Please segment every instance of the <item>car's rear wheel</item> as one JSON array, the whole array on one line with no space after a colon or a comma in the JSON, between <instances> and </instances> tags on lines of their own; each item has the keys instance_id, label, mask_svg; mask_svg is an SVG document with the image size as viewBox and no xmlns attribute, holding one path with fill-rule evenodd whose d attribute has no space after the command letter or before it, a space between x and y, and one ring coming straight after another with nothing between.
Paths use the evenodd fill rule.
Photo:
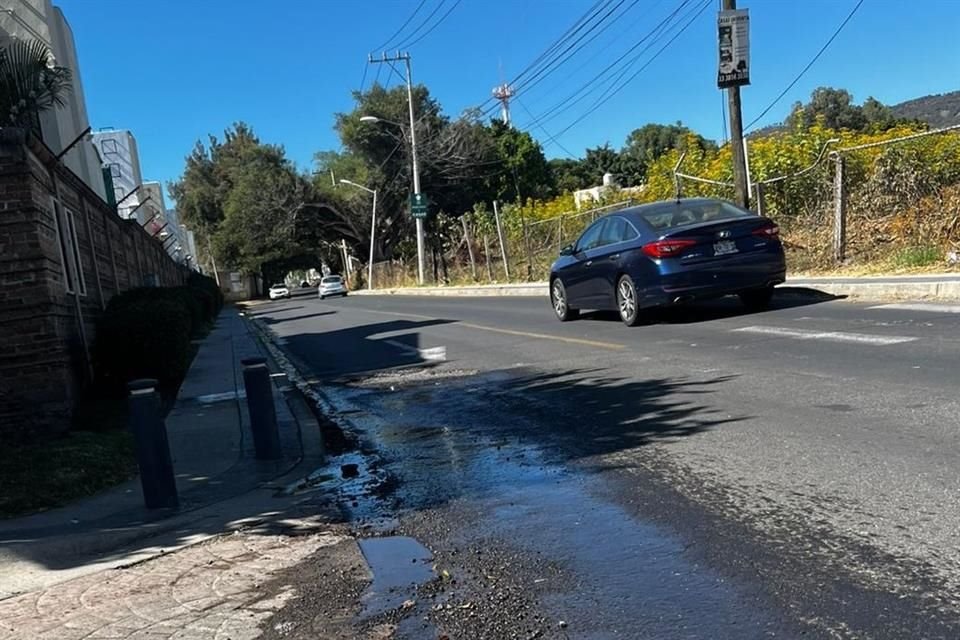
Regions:
<instances>
[{"instance_id":1,"label":"car's rear wheel","mask_svg":"<svg viewBox=\"0 0 960 640\"><path fill-rule=\"evenodd\" d=\"M559 278L555 278L551 285L550 292L551 302L555 313L561 322L573 320L579 317L579 310L570 307L563 282Z\"/></svg>"},{"instance_id":2,"label":"car's rear wheel","mask_svg":"<svg viewBox=\"0 0 960 640\"><path fill-rule=\"evenodd\" d=\"M618 280L616 292L616 300L621 319L627 326L636 326L640 321L640 312L636 288L632 279L628 275L624 275Z\"/></svg>"},{"instance_id":3,"label":"car's rear wheel","mask_svg":"<svg viewBox=\"0 0 960 640\"><path fill-rule=\"evenodd\" d=\"M774 291L774 287L766 287L759 289L755 289L743 291L738 294L744 306L751 311L761 311L769 308Z\"/></svg>"}]
</instances>

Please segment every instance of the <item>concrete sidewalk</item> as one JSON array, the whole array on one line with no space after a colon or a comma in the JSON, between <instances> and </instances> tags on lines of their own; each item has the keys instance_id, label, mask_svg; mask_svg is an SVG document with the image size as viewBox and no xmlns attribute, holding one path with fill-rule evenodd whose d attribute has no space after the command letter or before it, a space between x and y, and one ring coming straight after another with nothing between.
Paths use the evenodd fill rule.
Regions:
<instances>
[{"instance_id":1,"label":"concrete sidewalk","mask_svg":"<svg viewBox=\"0 0 960 640\"><path fill-rule=\"evenodd\" d=\"M896 276L832 277L803 277L789 278L782 288L807 288L838 296L848 296L867 299L905 299L960 300L960 273ZM548 282L532 282L477 285L394 288L355 291L356 295L392 295L470 297L495 297L510 296L545 297L549 295Z\"/></svg>"},{"instance_id":2,"label":"concrete sidewalk","mask_svg":"<svg viewBox=\"0 0 960 640\"><path fill-rule=\"evenodd\" d=\"M282 461L255 461L243 389L240 359L256 355L268 356L235 308L225 308L214 329L201 345L166 422L181 503L179 512L144 509L139 478L64 508L0 523L0 599L53 586L57 583L102 569L127 565L264 519L264 514L281 514L290 503L275 498L276 488L310 473L324 462L319 431L311 415L294 413L277 383L273 385L284 453ZM281 372L273 377L291 391Z\"/></svg>"}]
</instances>

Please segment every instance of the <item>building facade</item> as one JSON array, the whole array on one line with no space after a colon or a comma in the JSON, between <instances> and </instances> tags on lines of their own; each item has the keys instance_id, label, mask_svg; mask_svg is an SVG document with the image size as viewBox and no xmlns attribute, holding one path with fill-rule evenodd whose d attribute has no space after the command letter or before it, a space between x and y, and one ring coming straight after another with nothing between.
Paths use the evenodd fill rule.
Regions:
<instances>
[{"instance_id":1,"label":"building facade","mask_svg":"<svg viewBox=\"0 0 960 640\"><path fill-rule=\"evenodd\" d=\"M135 137L130 131L118 129L102 129L92 133L92 140L102 159L104 169L109 172L112 181L114 202L117 202L117 211L122 218L129 219L138 213L145 195L140 188L143 182L138 149Z\"/></svg>"},{"instance_id":2,"label":"building facade","mask_svg":"<svg viewBox=\"0 0 960 640\"><path fill-rule=\"evenodd\" d=\"M72 89L63 99L65 104L45 111L39 115L41 140L57 155L77 139L89 126L79 63L72 31L61 10L52 4L51 0L0 0L0 45L12 38L24 40L39 40L49 48L56 64L71 69ZM100 197L106 199L106 193L101 167L101 162L93 145L89 140L81 140L62 159L63 163Z\"/></svg>"}]
</instances>

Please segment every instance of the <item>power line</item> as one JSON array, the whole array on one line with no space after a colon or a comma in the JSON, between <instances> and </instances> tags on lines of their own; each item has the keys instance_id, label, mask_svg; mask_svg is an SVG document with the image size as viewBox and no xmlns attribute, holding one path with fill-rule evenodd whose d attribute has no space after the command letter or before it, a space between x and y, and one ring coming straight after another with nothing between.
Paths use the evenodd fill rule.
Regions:
<instances>
[{"instance_id":1,"label":"power line","mask_svg":"<svg viewBox=\"0 0 960 640\"><path fill-rule=\"evenodd\" d=\"M597 58L601 54L608 50L614 42L620 39L624 34L633 33L636 26L650 15L655 8L661 4L664 0L656 0L648 7L644 7L644 11L631 22L601 48L584 60L582 64L568 74L567 77L575 77L582 71L593 63ZM551 95L562 86L563 82L559 85L555 84L545 92ZM629 12L632 6L622 13L616 20L620 20Z\"/></svg>"},{"instance_id":2,"label":"power line","mask_svg":"<svg viewBox=\"0 0 960 640\"><path fill-rule=\"evenodd\" d=\"M405 84L406 80L404 76L398 71L392 61L387 61L392 73L396 75L399 79L401 84ZM388 81L389 83L389 78Z\"/></svg>"},{"instance_id":3,"label":"power line","mask_svg":"<svg viewBox=\"0 0 960 640\"><path fill-rule=\"evenodd\" d=\"M539 116L538 121L542 123L551 120L589 96L588 90L597 82L609 83L607 90L619 81L626 73L656 42L662 36L661 32L692 0L683 0L677 7L645 35L619 57L604 68L574 92L558 102ZM606 80L602 79L613 69L650 38L655 38L652 42L642 49L615 73L620 73L616 77L612 76Z\"/></svg>"},{"instance_id":4,"label":"power line","mask_svg":"<svg viewBox=\"0 0 960 640\"><path fill-rule=\"evenodd\" d=\"M555 144L572 158L576 158L577 156L563 145L539 123L535 123L542 132ZM526 106L517 98L516 102L531 118L535 118Z\"/></svg>"},{"instance_id":5,"label":"power line","mask_svg":"<svg viewBox=\"0 0 960 640\"><path fill-rule=\"evenodd\" d=\"M441 16L439 20L430 27L430 29L414 41L404 44L404 47L409 48L421 41L427 36L449 16L452 11L460 4L461 0L456 0L456 2Z\"/></svg>"},{"instance_id":6,"label":"power line","mask_svg":"<svg viewBox=\"0 0 960 640\"><path fill-rule=\"evenodd\" d=\"M413 19L417 14L426 2L426 0L421 0L419 4L402 25L398 28L396 32L389 37L383 44L374 48L374 50L384 50L403 30Z\"/></svg>"},{"instance_id":7,"label":"power line","mask_svg":"<svg viewBox=\"0 0 960 640\"><path fill-rule=\"evenodd\" d=\"M363 70L362 77L360 85L360 92L362 93L364 89L367 75L369 67L369 64L365 61L363 66Z\"/></svg>"},{"instance_id":8,"label":"power line","mask_svg":"<svg viewBox=\"0 0 960 640\"><path fill-rule=\"evenodd\" d=\"M565 41L574 34L576 29L585 21L591 20L593 16L600 12L597 8L611 0L598 0L546 49L530 63L514 78L512 82L518 82L522 77L533 69L544 59L551 54L557 49L562 46ZM477 108L482 109L488 103L496 100L489 98Z\"/></svg>"},{"instance_id":9,"label":"power line","mask_svg":"<svg viewBox=\"0 0 960 640\"><path fill-rule=\"evenodd\" d=\"M745 127L744 133L750 129L772 109L796 84L821 56L840 33L846 25L863 4L864 0L859 0L856 4L827 41L812 59L777 97L752 121Z\"/></svg>"},{"instance_id":10,"label":"power line","mask_svg":"<svg viewBox=\"0 0 960 640\"><path fill-rule=\"evenodd\" d=\"M437 13L443 6L446 2L446 0L440 0L433 10L417 27L414 31L407 35L405 39L394 45L398 49L406 47L408 41L419 33Z\"/></svg>"},{"instance_id":11,"label":"power line","mask_svg":"<svg viewBox=\"0 0 960 640\"><path fill-rule=\"evenodd\" d=\"M591 38L571 52L569 51L606 21L627 0L621 0L598 20L584 33L548 64L544 66L532 76L519 83L516 88L518 92L530 89L554 72L557 68L590 43L610 27L612 23L606 25ZM634 0L631 4L617 19L634 7L640 0Z\"/></svg>"},{"instance_id":12,"label":"power line","mask_svg":"<svg viewBox=\"0 0 960 640\"><path fill-rule=\"evenodd\" d=\"M573 127L602 106L611 98L632 82L636 77L653 63L679 36L683 34L710 5L711 0L706 0L694 16L655 53L651 58L624 82L606 96L597 101L590 109L572 122L557 134L557 138L561 136Z\"/></svg>"}]
</instances>

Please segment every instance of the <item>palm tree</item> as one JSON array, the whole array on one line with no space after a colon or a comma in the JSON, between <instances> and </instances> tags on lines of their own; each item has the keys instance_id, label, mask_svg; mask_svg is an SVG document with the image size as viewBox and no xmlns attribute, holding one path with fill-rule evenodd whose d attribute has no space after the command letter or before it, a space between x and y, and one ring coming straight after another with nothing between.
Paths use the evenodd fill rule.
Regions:
<instances>
[{"instance_id":1,"label":"palm tree","mask_svg":"<svg viewBox=\"0 0 960 640\"><path fill-rule=\"evenodd\" d=\"M72 90L72 75L70 69L55 65L53 55L42 41L14 39L0 49L0 126L36 128L39 113L54 107L65 105L64 97Z\"/></svg>"}]
</instances>

